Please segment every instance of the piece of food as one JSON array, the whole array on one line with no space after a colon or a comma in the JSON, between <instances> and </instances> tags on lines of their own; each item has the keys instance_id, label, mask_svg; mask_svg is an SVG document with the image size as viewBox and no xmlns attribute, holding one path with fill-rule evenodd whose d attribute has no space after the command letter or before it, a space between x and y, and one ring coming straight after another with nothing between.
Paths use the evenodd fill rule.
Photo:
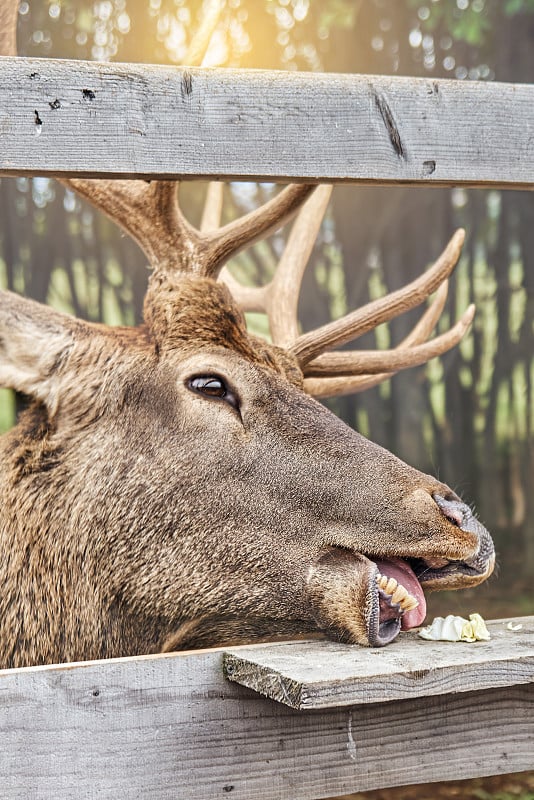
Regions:
<instances>
[{"instance_id":1,"label":"piece of food","mask_svg":"<svg viewBox=\"0 0 534 800\"><path fill-rule=\"evenodd\" d=\"M419 631L418 636L426 640L455 642L460 641L466 642L485 641L489 641L491 637L484 620L479 614L475 613L469 616L469 620L459 616L449 615L445 618L441 617L436 617L430 625L423 628Z\"/></svg>"}]
</instances>

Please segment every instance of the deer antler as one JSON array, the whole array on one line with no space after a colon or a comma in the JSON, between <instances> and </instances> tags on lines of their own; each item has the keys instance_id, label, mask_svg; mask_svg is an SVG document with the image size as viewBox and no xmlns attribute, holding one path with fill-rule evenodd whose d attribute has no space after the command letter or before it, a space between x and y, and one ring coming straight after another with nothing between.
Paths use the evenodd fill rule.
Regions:
<instances>
[{"instance_id":1,"label":"deer antler","mask_svg":"<svg viewBox=\"0 0 534 800\"><path fill-rule=\"evenodd\" d=\"M121 226L142 248L153 268L169 272L187 272L198 276L216 277L225 262L250 244L274 231L291 217L315 186L308 184L296 184L288 186L264 206L212 232L204 232L193 227L185 218L180 209L178 200L179 182L168 181L65 179L63 183L74 189Z\"/></svg>"},{"instance_id":2,"label":"deer antler","mask_svg":"<svg viewBox=\"0 0 534 800\"><path fill-rule=\"evenodd\" d=\"M73 189L116 222L140 245L154 269L188 272L199 276L216 277L225 261L256 240L267 235L289 219L312 190L314 186L305 184L289 186L260 210L254 211L212 233L202 233L189 224L181 212L178 202L179 182L160 180L148 182L141 180L118 180L71 178L59 180L64 185ZM212 34L218 22L223 6L220 0L213 0L201 26L192 40L183 62L191 66L202 63ZM16 55L16 26L19 0L0 4L0 55Z\"/></svg>"},{"instance_id":3,"label":"deer antler","mask_svg":"<svg viewBox=\"0 0 534 800\"><path fill-rule=\"evenodd\" d=\"M299 214L291 230L288 241L271 282L263 287L247 287L237 282L226 268L221 273L221 278L227 285L244 311L264 311L268 317L272 339L275 344L282 347L290 347L298 337L297 305L302 278L322 222L332 191L332 185L322 185L316 187Z\"/></svg>"},{"instance_id":4,"label":"deer antler","mask_svg":"<svg viewBox=\"0 0 534 800\"><path fill-rule=\"evenodd\" d=\"M215 279L219 274L243 309L266 312L273 342L293 353L301 366L306 391L317 396L337 395L360 391L384 380L399 370L422 363L445 352L458 343L472 320L474 309L471 305L456 325L444 334L428 340L442 311L447 292L447 280L458 259L464 237L464 231L457 231L442 255L428 271L410 284L311 332L299 335L297 307L302 277L331 195L332 187L327 185L296 184L288 186L263 206L221 227L222 184L212 183L209 188L200 229L193 227L182 214L179 204L179 182L165 181L72 179L60 179L63 184L73 189L103 211L137 241L154 269L164 272L183 272ZM272 281L262 288L241 285L222 264L255 241L271 233L290 219L300 209ZM329 352L335 347L350 342L384 322L424 302L438 288L437 297L410 334L395 349L378 352L358 351ZM222 9L221 0L213 0L202 26L193 38L184 62L190 65L201 64ZM18 6L17 1L0 4L0 54L16 55L16 25Z\"/></svg>"},{"instance_id":5,"label":"deer antler","mask_svg":"<svg viewBox=\"0 0 534 800\"><path fill-rule=\"evenodd\" d=\"M429 270L407 286L374 301L342 318L304 335L298 335L297 305L302 277L331 195L332 187L326 184L317 187L298 214L272 281L263 287L247 287L242 285L224 268L220 275L243 309L266 312L273 342L288 349L297 357L305 378L304 387L308 393L318 396L329 396L352 393L368 388L390 377L397 371L424 363L454 347L462 338L472 321L475 309L471 304L456 324L447 332L427 341L439 319L446 300L449 276L458 260L466 233L460 228L453 236L443 253ZM335 347L352 341L381 324L421 304L437 289L436 298L414 329L395 350L326 352ZM210 208L222 203L213 188L206 202L205 215L215 225L216 215L212 217Z\"/></svg>"},{"instance_id":6,"label":"deer antler","mask_svg":"<svg viewBox=\"0 0 534 800\"><path fill-rule=\"evenodd\" d=\"M17 56L17 43L16 39L18 8L19 4L18 0L0 3L0 55L9 56Z\"/></svg>"},{"instance_id":7,"label":"deer antler","mask_svg":"<svg viewBox=\"0 0 534 800\"><path fill-rule=\"evenodd\" d=\"M366 374L347 376L313 378L309 377L304 379L304 387L306 391L316 397L339 396L359 392L370 388L391 377L396 372L388 371L381 374ZM412 330L398 346L395 350L408 349L413 345L417 345L426 341L436 326L444 307L448 292L448 283L446 279L436 293L434 300ZM392 351L380 351L384 354Z\"/></svg>"},{"instance_id":8,"label":"deer antler","mask_svg":"<svg viewBox=\"0 0 534 800\"><path fill-rule=\"evenodd\" d=\"M418 365L446 352L459 342L471 324L476 309L471 304L456 324L445 333L426 342L440 315L447 295L448 278L458 260L465 234L460 228L454 235L442 255L426 273L402 289L387 295L342 318L298 338L290 349L296 355L303 370L306 391L316 396L330 396L352 393L366 389L386 379L399 370ZM433 304L410 334L396 349L377 352L360 351L324 352L336 346L353 340L379 325L422 303L438 287L440 287Z\"/></svg>"}]
</instances>

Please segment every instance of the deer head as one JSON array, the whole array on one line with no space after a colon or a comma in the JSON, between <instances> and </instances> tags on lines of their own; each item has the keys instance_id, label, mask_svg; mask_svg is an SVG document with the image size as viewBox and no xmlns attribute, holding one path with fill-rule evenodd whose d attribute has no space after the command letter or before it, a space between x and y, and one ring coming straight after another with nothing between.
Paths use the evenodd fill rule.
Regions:
<instances>
[{"instance_id":1,"label":"deer head","mask_svg":"<svg viewBox=\"0 0 534 800\"><path fill-rule=\"evenodd\" d=\"M115 328L83 322L7 292L0 293L0 383L26 393L34 402L0 444L0 533L2 592L0 598L0 661L5 665L104 657L225 643L321 630L341 640L377 646L393 641L400 629L419 625L425 615L424 590L477 585L493 571L494 551L490 535L448 486L410 467L353 431L311 397L356 391L444 351L458 342L472 319L472 307L451 331L429 340L445 301L447 279L459 255L463 233L458 231L435 265L410 285L313 332L299 333L296 309L301 276L330 194L330 187L289 186L259 210L220 228L221 187L210 187L201 229L194 229L181 214L175 182L72 180L67 182L116 220L143 248L153 269L145 304L145 323L138 328ZM272 283L259 289L239 286L222 266L236 252L283 223L301 208ZM437 289L436 297L407 339L392 352L330 351L422 301ZM247 333L242 308L264 309L269 315L272 344Z\"/></svg>"}]
</instances>

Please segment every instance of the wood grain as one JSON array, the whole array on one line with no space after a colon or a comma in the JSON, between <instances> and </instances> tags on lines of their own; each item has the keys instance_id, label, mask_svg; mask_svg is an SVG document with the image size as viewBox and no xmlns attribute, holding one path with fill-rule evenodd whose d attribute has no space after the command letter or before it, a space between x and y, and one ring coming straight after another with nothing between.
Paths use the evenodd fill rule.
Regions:
<instances>
[{"instance_id":1,"label":"wood grain","mask_svg":"<svg viewBox=\"0 0 534 800\"><path fill-rule=\"evenodd\" d=\"M113 176L155 178L200 177L272 180L352 181L411 184L527 187L534 182L534 149L533 86L391 77L168 67L4 57L0 59L0 170L3 174Z\"/></svg>"},{"instance_id":2,"label":"wood grain","mask_svg":"<svg viewBox=\"0 0 534 800\"><path fill-rule=\"evenodd\" d=\"M11 800L38 800L139 798L201 800L230 796L236 800L313 800L373 788L519 771L534 768L534 684L451 694L446 686L442 695L301 712L265 698L222 677L222 649L49 667L0 671L0 795Z\"/></svg>"},{"instance_id":3,"label":"wood grain","mask_svg":"<svg viewBox=\"0 0 534 800\"><path fill-rule=\"evenodd\" d=\"M492 637L490 642L462 643L430 642L418 638L415 633L402 633L397 641L385 648L372 649L343 645L328 641L292 642L274 645L259 645L228 650L224 657L224 669L229 678L262 694L297 709L327 708L366 703L387 702L393 700L503 687L534 682L534 617L521 618L522 628L515 632L507 628L508 620L497 620L487 624Z\"/></svg>"}]
</instances>

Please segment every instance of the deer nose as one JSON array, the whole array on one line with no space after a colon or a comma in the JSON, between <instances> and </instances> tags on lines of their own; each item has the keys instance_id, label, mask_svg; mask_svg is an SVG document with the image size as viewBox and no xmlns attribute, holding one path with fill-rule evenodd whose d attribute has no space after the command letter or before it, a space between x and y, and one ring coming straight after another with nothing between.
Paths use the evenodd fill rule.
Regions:
<instances>
[{"instance_id":1,"label":"deer nose","mask_svg":"<svg viewBox=\"0 0 534 800\"><path fill-rule=\"evenodd\" d=\"M435 493L433 498L444 516L462 530L476 534L479 540L478 552L466 564L481 573L485 572L489 575L495 566L495 551L492 539L488 531L479 521L468 506L457 499L447 499Z\"/></svg>"},{"instance_id":2,"label":"deer nose","mask_svg":"<svg viewBox=\"0 0 534 800\"><path fill-rule=\"evenodd\" d=\"M469 523L474 520L479 524L472 512L469 506L457 499L447 499L438 494L434 494L433 498L443 514L448 520L462 529L469 531L475 529L469 527Z\"/></svg>"},{"instance_id":3,"label":"deer nose","mask_svg":"<svg viewBox=\"0 0 534 800\"><path fill-rule=\"evenodd\" d=\"M433 498L443 514L449 521L458 526L461 530L476 534L479 539L479 549L477 557L478 561L490 561L495 559L494 545L490 535L487 530L472 512L471 508L458 499L447 499L440 495L434 493Z\"/></svg>"}]
</instances>

